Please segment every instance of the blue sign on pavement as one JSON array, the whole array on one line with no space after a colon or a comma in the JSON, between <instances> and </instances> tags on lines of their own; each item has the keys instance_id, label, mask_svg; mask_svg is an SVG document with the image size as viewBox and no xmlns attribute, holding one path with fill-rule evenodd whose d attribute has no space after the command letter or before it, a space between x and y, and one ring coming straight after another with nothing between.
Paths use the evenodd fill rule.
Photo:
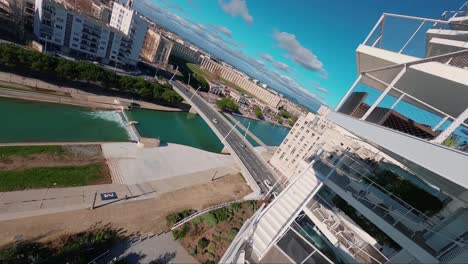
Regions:
<instances>
[{"instance_id":1,"label":"blue sign on pavement","mask_svg":"<svg viewBox=\"0 0 468 264\"><path fill-rule=\"evenodd\" d=\"M116 193L117 192L109 192L107 193L101 193L100 196L101 194L101 199L104 200L110 200L117 199L118 197Z\"/></svg>"}]
</instances>

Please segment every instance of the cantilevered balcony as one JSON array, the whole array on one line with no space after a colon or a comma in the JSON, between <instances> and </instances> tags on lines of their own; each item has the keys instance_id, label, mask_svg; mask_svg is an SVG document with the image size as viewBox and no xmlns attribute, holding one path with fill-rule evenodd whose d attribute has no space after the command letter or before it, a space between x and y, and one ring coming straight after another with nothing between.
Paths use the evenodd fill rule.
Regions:
<instances>
[{"instance_id":1,"label":"cantilevered balcony","mask_svg":"<svg viewBox=\"0 0 468 264\"><path fill-rule=\"evenodd\" d=\"M316 160L313 167L317 175L323 177L323 183L368 219L381 230L384 232L403 248L407 250L421 262L437 262L437 257L440 252L436 252L431 246L426 243L425 237L429 234L436 236L448 241L453 241L458 246L465 246L464 244L456 241L457 237L449 233L439 231L437 232L432 229L439 224L438 220L431 218L393 193L376 183L373 178L374 170L368 166L365 162L347 155L340 156L337 160L336 155L331 153L322 153Z\"/></svg>"},{"instance_id":2,"label":"cantilevered balcony","mask_svg":"<svg viewBox=\"0 0 468 264\"><path fill-rule=\"evenodd\" d=\"M461 151L468 152L468 128L466 119L468 118L468 29L454 29L454 21L421 18L389 14L384 14L364 42L357 49L357 65L359 76L337 106L336 110L354 117L381 125ZM356 94L366 95L356 99Z\"/></svg>"},{"instance_id":3,"label":"cantilevered balcony","mask_svg":"<svg viewBox=\"0 0 468 264\"><path fill-rule=\"evenodd\" d=\"M309 203L307 207L308 207L313 215L313 218L320 222L319 228L326 228L323 232L327 232L335 238L338 244L335 245L347 251L347 253L360 263L386 263L390 260L384 254L364 239L347 224L339 213L337 208L324 198L317 194Z\"/></svg>"}]
</instances>

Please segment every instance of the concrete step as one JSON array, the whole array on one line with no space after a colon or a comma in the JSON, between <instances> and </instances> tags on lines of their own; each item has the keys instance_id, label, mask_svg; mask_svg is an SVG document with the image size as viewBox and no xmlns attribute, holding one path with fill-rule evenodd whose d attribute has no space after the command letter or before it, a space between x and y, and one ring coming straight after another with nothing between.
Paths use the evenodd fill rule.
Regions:
<instances>
[{"instance_id":1,"label":"concrete step","mask_svg":"<svg viewBox=\"0 0 468 264\"><path fill-rule=\"evenodd\" d=\"M112 182L116 184L125 184L124 178L123 177L120 172L120 168L118 162L118 160L114 159L108 159L107 162L106 162L110 171Z\"/></svg>"}]
</instances>

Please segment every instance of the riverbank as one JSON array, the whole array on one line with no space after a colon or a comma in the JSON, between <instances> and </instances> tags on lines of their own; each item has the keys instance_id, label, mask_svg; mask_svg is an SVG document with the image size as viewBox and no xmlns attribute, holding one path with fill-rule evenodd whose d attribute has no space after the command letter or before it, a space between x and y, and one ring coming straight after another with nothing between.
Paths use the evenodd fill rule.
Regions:
<instances>
[{"instance_id":1,"label":"riverbank","mask_svg":"<svg viewBox=\"0 0 468 264\"><path fill-rule=\"evenodd\" d=\"M132 100L125 98L114 96L99 95L79 90L75 88L59 86L42 81L37 79L25 77L10 73L0 72L0 97L14 98L19 99L36 101L72 105L98 109L110 109L114 110L128 107L135 104L139 105L139 108L162 111L179 112L185 110L175 107L170 107L139 100Z\"/></svg>"}]
</instances>

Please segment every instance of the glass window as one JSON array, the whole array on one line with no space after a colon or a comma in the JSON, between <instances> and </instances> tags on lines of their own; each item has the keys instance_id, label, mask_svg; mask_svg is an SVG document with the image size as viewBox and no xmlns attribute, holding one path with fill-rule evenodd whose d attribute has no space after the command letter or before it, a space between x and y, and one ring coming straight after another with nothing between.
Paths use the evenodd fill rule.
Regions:
<instances>
[{"instance_id":1,"label":"glass window","mask_svg":"<svg viewBox=\"0 0 468 264\"><path fill-rule=\"evenodd\" d=\"M315 250L308 244L292 230L288 230L286 233L277 244L281 250L289 256L293 260L297 263L301 263Z\"/></svg>"}]
</instances>

